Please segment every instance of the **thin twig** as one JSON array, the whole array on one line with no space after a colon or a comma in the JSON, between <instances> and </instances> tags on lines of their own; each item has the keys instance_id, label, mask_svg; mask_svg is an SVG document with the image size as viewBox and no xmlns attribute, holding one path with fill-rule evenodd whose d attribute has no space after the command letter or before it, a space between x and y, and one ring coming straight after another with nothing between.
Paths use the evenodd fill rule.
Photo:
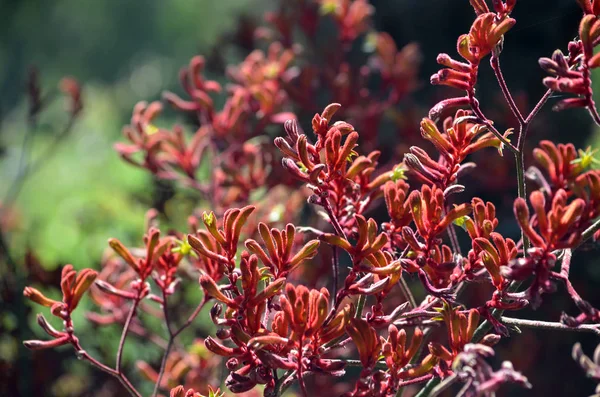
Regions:
<instances>
[{"instance_id":1,"label":"thin twig","mask_svg":"<svg viewBox=\"0 0 600 397\"><path fill-rule=\"evenodd\" d=\"M332 245L332 272L333 282L332 289L334 300L337 301L338 284L339 270L339 258L337 248L336 246Z\"/></svg>"},{"instance_id":2,"label":"thin twig","mask_svg":"<svg viewBox=\"0 0 600 397\"><path fill-rule=\"evenodd\" d=\"M431 394L430 393L440 381L440 377L435 377L431 379L430 379L423 389L421 389L417 395L414 397L427 397Z\"/></svg>"},{"instance_id":3,"label":"thin twig","mask_svg":"<svg viewBox=\"0 0 600 397\"><path fill-rule=\"evenodd\" d=\"M600 218L589 227L582 233L581 239L577 246L576 245L575 249L582 245L583 243L591 238L592 238L596 231L600 230Z\"/></svg>"},{"instance_id":4,"label":"thin twig","mask_svg":"<svg viewBox=\"0 0 600 397\"><path fill-rule=\"evenodd\" d=\"M502 92L507 103L511 111L520 124L527 124L523 116L518 108L510 91L503 76L502 70L500 64L499 58L494 51L491 57L490 62L491 67L494 72Z\"/></svg>"},{"instance_id":5,"label":"thin twig","mask_svg":"<svg viewBox=\"0 0 600 397\"><path fill-rule=\"evenodd\" d=\"M198 305L194 311L188 318L185 323L180 326L173 334L174 337L176 337L189 326L190 326L192 322L193 322L200 312L206 303L207 302L204 298L199 305Z\"/></svg>"},{"instance_id":6,"label":"thin twig","mask_svg":"<svg viewBox=\"0 0 600 397\"><path fill-rule=\"evenodd\" d=\"M533 320L521 319L501 316L501 321L506 324L529 328L564 331L581 332L589 332L600 336L600 325L594 324L583 324L573 327L557 322L549 322Z\"/></svg>"},{"instance_id":7,"label":"thin twig","mask_svg":"<svg viewBox=\"0 0 600 397\"><path fill-rule=\"evenodd\" d=\"M152 396L155 397L158 393L166 367L166 362L177 337L177 336L189 326L197 316L206 302L204 298L194 311L188 318L185 323L175 330L172 329L172 324L170 320L168 304L168 296L164 290L163 293L163 313L167 329L169 336L165 350L162 358L160 367Z\"/></svg>"},{"instance_id":8,"label":"thin twig","mask_svg":"<svg viewBox=\"0 0 600 397\"><path fill-rule=\"evenodd\" d=\"M162 304L165 323L169 336L167 344L161 361L161 365L158 373L158 377L151 397L155 397L158 393L164 374L167 360L173 345L174 339L173 333L171 327L168 305L168 295L163 288L162 293L163 304Z\"/></svg>"},{"instance_id":9,"label":"thin twig","mask_svg":"<svg viewBox=\"0 0 600 397\"><path fill-rule=\"evenodd\" d=\"M408 285L405 278L404 277L400 277L399 285L402 292L405 298L409 303L412 309L416 308L417 304L413 294Z\"/></svg>"},{"instance_id":10,"label":"thin twig","mask_svg":"<svg viewBox=\"0 0 600 397\"><path fill-rule=\"evenodd\" d=\"M17 175L10 187L4 199L3 205L6 210L17 198L28 177L30 177L40 169L42 165L46 164L49 158L51 157L59 143L67 136L68 136L76 120L77 116L76 114L72 114L63 129L46 149L42 155L41 155L34 161L25 165Z\"/></svg>"},{"instance_id":11,"label":"thin twig","mask_svg":"<svg viewBox=\"0 0 600 397\"><path fill-rule=\"evenodd\" d=\"M124 326L118 348L116 358L116 363L115 368L118 373L121 373L122 356L126 339L128 334L131 323L136 311L140 301L140 296L138 291L138 297L134 301L125 323Z\"/></svg>"},{"instance_id":12,"label":"thin twig","mask_svg":"<svg viewBox=\"0 0 600 397\"><path fill-rule=\"evenodd\" d=\"M446 378L434 388L433 389L429 395L429 397L436 397L453 385L457 380L458 382L458 376L454 373Z\"/></svg>"}]
</instances>

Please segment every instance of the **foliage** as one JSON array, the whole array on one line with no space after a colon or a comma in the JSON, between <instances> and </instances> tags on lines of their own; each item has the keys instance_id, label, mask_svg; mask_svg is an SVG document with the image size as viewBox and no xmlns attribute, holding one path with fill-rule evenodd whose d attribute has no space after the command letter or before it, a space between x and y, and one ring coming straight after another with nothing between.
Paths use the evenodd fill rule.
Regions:
<instances>
[{"instance_id":1,"label":"foliage","mask_svg":"<svg viewBox=\"0 0 600 397\"><path fill-rule=\"evenodd\" d=\"M525 144L530 125L554 92L568 94L553 109L585 108L596 123L600 122L593 97L592 70L600 65L594 49L600 42L600 1L578 0L583 12L578 37L568 44L568 55L558 51L538 63L550 76L542 80L548 90L528 113L524 113L506 84L500 62L505 38L518 21L511 16L517 0L469 1L475 13L470 30L457 39L458 60L445 53L436 58L443 68L431 77L431 84L454 88L463 94L437 102L420 122L421 146L410 146L400 163L388 160L377 132L391 109L406 103L415 86L421 58L415 43L398 49L390 37L371 28L372 6L365 0L318 0L287 3L266 16L267 25L254 30L256 39L265 42L265 50L255 49L240 64L229 66L227 85L205 76L206 59L196 55L179 74L184 93L164 92L164 102L186 116L187 125L161 126L162 102L138 102L116 150L125 162L162 180L174 181L202 196L212 210L190 214L187 231L160 229L156 210L147 211L144 237L138 247L112 237L100 271L64 266L61 278L62 300L50 298L28 286L23 294L65 322L59 331L40 315L37 322L49 338L24 341L26 347L34 350L71 344L79 358L117 379L132 396L142 396L123 369L123 351L130 332L151 340L165 351L160 364L137 361L138 371L154 385L153 396L170 391L171 396L221 395L220 382L231 392L279 396L296 381L301 395L308 395L312 381L346 396L392 396L426 382L419 395L434 396L459 383L462 396L491 396L507 382L529 389L533 385L507 361L496 371L486 359L494 354L493 345L514 335L516 326L600 334L600 312L577 293L570 279L572 251L600 235L600 171L590 167L596 162L592 149L576 150L574 145L542 140L532 154L536 164L525 169ZM500 232L495 205L471 194L465 176L475 170L478 153L502 157L505 153L514 154L519 194L511 206L522 236L516 240ZM120 324L123 330L112 367L83 348L71 316L87 290L99 310L87 312L87 320L98 326ZM479 75L487 60L515 122L503 132L483 113L476 91ZM560 321L548 322L502 316L507 312L537 307L555 291L563 283L578 312L560 314ZM178 336L196 321L206 305L216 330L192 345L180 344ZM204 296L185 312L175 305L185 287L199 284ZM577 346L573 354L587 373L596 379L597 357L590 361ZM486 298L476 304L463 299L464 292L485 284ZM361 41L370 44L374 50L356 63L352 49ZM156 318L165 326L162 335L144 325L141 314ZM67 89L73 118L80 112L77 91ZM370 215L383 206L388 216L381 222ZM317 216L302 217L303 200ZM314 114L307 129L301 121L303 114ZM313 98L330 97L332 102L322 107ZM228 376L218 379L221 357ZM317 34L325 25L333 29L324 37ZM416 144L419 138L406 133L403 139ZM34 110L37 90L30 90ZM361 368L350 380L351 367ZM442 327L444 338L433 331Z\"/></svg>"}]
</instances>

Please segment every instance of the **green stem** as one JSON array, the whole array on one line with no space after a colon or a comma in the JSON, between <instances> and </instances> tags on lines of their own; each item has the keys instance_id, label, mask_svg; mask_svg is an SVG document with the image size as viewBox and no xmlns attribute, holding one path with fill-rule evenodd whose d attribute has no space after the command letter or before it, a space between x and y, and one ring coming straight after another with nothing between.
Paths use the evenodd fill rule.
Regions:
<instances>
[{"instance_id":1,"label":"green stem","mask_svg":"<svg viewBox=\"0 0 600 397\"><path fill-rule=\"evenodd\" d=\"M423 389L421 389L417 395L414 397L428 397L433 390L440 382L440 378L436 377L435 377L428 381L428 382Z\"/></svg>"},{"instance_id":2,"label":"green stem","mask_svg":"<svg viewBox=\"0 0 600 397\"><path fill-rule=\"evenodd\" d=\"M359 318L362 316L363 310L366 300L366 295L360 295L357 302L357 306L355 314L355 318Z\"/></svg>"},{"instance_id":3,"label":"green stem","mask_svg":"<svg viewBox=\"0 0 600 397\"><path fill-rule=\"evenodd\" d=\"M522 150L515 154L515 159L517 175L518 191L518 197L521 198L526 199L526 186L524 174L524 158ZM523 244L523 252L524 256L527 256L527 250L529 249L530 243L528 238L522 230L521 233ZM521 133L523 135L523 129Z\"/></svg>"}]
</instances>

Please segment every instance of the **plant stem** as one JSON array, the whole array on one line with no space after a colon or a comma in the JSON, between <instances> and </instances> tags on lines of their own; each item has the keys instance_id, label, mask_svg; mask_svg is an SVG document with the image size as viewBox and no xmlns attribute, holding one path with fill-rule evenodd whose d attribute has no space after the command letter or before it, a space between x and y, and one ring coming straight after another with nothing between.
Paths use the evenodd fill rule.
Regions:
<instances>
[{"instance_id":1,"label":"plant stem","mask_svg":"<svg viewBox=\"0 0 600 397\"><path fill-rule=\"evenodd\" d=\"M138 295L134 301L126 320L122 333L117 352L115 370L119 373L121 373L122 357L123 352L125 343L129 330L131 323L141 299L140 298L140 293L138 290Z\"/></svg>"},{"instance_id":2,"label":"plant stem","mask_svg":"<svg viewBox=\"0 0 600 397\"><path fill-rule=\"evenodd\" d=\"M363 310L366 300L366 295L360 295L358 299L357 304L355 315L354 317L356 318L360 318L362 315Z\"/></svg>"},{"instance_id":3,"label":"plant stem","mask_svg":"<svg viewBox=\"0 0 600 397\"><path fill-rule=\"evenodd\" d=\"M326 197L321 199L321 204L325 210L328 216L336 234L342 238L347 239L343 229L334 213L330 203ZM337 307L337 300L339 269L339 258L337 250L337 247L332 245L333 252L332 255L332 267L333 287L334 307Z\"/></svg>"},{"instance_id":4,"label":"plant stem","mask_svg":"<svg viewBox=\"0 0 600 397\"><path fill-rule=\"evenodd\" d=\"M280 377L275 386L274 391L274 396L281 396L285 391L291 384L292 383L295 376L296 372L295 370L289 370Z\"/></svg>"},{"instance_id":5,"label":"plant stem","mask_svg":"<svg viewBox=\"0 0 600 397\"><path fill-rule=\"evenodd\" d=\"M575 327L571 327L561 323L557 322L549 322L533 320L521 319L506 317L501 317L501 321L507 324L519 326L529 328L551 330L567 331L578 332L588 332L593 333L600 336L600 325L594 324L582 324Z\"/></svg>"},{"instance_id":6,"label":"plant stem","mask_svg":"<svg viewBox=\"0 0 600 397\"><path fill-rule=\"evenodd\" d=\"M515 160L517 176L517 181L518 197L521 198L526 199L526 187L524 173L524 157L521 149L518 153L515 153ZM521 230L521 236L523 244L523 255L526 256L530 245L529 239L525 233ZM522 128L520 136L522 135L524 130Z\"/></svg>"},{"instance_id":7,"label":"plant stem","mask_svg":"<svg viewBox=\"0 0 600 397\"><path fill-rule=\"evenodd\" d=\"M433 389L429 395L429 397L436 397L453 385L458 379L458 376L454 373L446 378L442 381L435 387Z\"/></svg>"},{"instance_id":8,"label":"plant stem","mask_svg":"<svg viewBox=\"0 0 600 397\"><path fill-rule=\"evenodd\" d=\"M333 282L332 289L334 300L335 301L337 301L338 284L339 272L339 258L338 254L337 247L332 245L332 272Z\"/></svg>"},{"instance_id":9,"label":"plant stem","mask_svg":"<svg viewBox=\"0 0 600 397\"><path fill-rule=\"evenodd\" d=\"M440 382L440 378L439 377L435 377L431 379L430 379L423 389L421 389L417 395L414 397L428 397L432 391Z\"/></svg>"},{"instance_id":10,"label":"plant stem","mask_svg":"<svg viewBox=\"0 0 600 397\"><path fill-rule=\"evenodd\" d=\"M152 397L156 396L160 387L165 370L167 360L173 345L174 339L173 332L172 332L170 319L168 307L168 296L164 289L162 292L163 304L162 304L165 323L169 336L167 344L161 361L161 365L158 373L158 377L152 394Z\"/></svg>"},{"instance_id":11,"label":"plant stem","mask_svg":"<svg viewBox=\"0 0 600 397\"><path fill-rule=\"evenodd\" d=\"M582 244L586 241L593 237L596 231L600 230L600 218L589 227L582 233L581 240L577 246L574 249L578 248Z\"/></svg>"},{"instance_id":12,"label":"plant stem","mask_svg":"<svg viewBox=\"0 0 600 397\"><path fill-rule=\"evenodd\" d=\"M482 323L481 323L474 333L472 338L472 342L475 343L479 342L492 327L492 324L486 320ZM514 281L507 287L507 292L515 292L519 288L523 281ZM499 309L495 309L490 313L494 318L499 319L502 315L504 311Z\"/></svg>"},{"instance_id":13,"label":"plant stem","mask_svg":"<svg viewBox=\"0 0 600 397\"><path fill-rule=\"evenodd\" d=\"M141 395L135 388L124 374L120 370L111 368L95 359L87 353L87 351L83 349L79 342L78 338L75 337L71 318L68 318L66 321L68 332L71 344L74 348L78 357L79 358L85 360L93 366L110 375L118 379L123 386L129 393L131 395L135 397L141 397Z\"/></svg>"},{"instance_id":14,"label":"plant stem","mask_svg":"<svg viewBox=\"0 0 600 397\"><path fill-rule=\"evenodd\" d=\"M70 342L74 348L78 357L79 358L85 360L93 366L115 377L119 377L118 373L113 369L102 363L97 360L89 355L83 348L80 344L77 338L76 339L72 334Z\"/></svg>"},{"instance_id":15,"label":"plant stem","mask_svg":"<svg viewBox=\"0 0 600 397\"><path fill-rule=\"evenodd\" d=\"M494 51L491 57L490 62L491 67L494 72L502 92L507 103L510 109L513 114L517 119L520 125L527 123L517 106L508 88L501 69L500 64L499 58L495 51Z\"/></svg>"},{"instance_id":16,"label":"plant stem","mask_svg":"<svg viewBox=\"0 0 600 397\"><path fill-rule=\"evenodd\" d=\"M178 335L189 326L200 312L206 302L204 298L194 311L188 318L185 323L180 326L177 330L173 331L169 313L168 302L168 296L163 289L162 295L163 301L163 311L165 322L169 336L167 344L161 362L161 364L157 379L152 396L155 397L158 393L166 367L166 363L171 350Z\"/></svg>"},{"instance_id":17,"label":"plant stem","mask_svg":"<svg viewBox=\"0 0 600 397\"><path fill-rule=\"evenodd\" d=\"M190 326L192 322L193 322L200 312L206 303L208 301L204 298L199 305L198 305L194 311L188 318L185 323L180 326L173 334L174 337L176 337L189 326Z\"/></svg>"},{"instance_id":18,"label":"plant stem","mask_svg":"<svg viewBox=\"0 0 600 397\"><path fill-rule=\"evenodd\" d=\"M405 298L409 303L412 309L416 308L417 304L413 294L408 285L405 278L404 277L400 277L399 285L403 294Z\"/></svg>"}]
</instances>

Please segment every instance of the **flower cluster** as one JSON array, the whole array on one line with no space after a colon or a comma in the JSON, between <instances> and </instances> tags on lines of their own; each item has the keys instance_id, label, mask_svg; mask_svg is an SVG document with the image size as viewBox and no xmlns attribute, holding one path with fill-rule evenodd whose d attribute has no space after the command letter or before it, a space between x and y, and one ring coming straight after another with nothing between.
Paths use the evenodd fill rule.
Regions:
<instances>
[{"instance_id":1,"label":"flower cluster","mask_svg":"<svg viewBox=\"0 0 600 397\"><path fill-rule=\"evenodd\" d=\"M472 0L471 3L477 15L468 34L464 34L459 37L457 43L457 52L464 61L455 60L445 53L438 55L437 62L445 67L431 77L431 83L437 85L446 85L466 92L466 96L443 100L433 107L430 112L430 118L437 119L447 109L461 106L470 105L478 116L479 106L475 94L475 90L481 61L492 52L501 52L503 37L515 24L516 20L509 16L516 3L514 0L504 1L494 1L494 10L491 12L484 0Z\"/></svg>"},{"instance_id":2,"label":"flower cluster","mask_svg":"<svg viewBox=\"0 0 600 397\"><path fill-rule=\"evenodd\" d=\"M568 56L564 55L562 51L556 49L551 58L540 58L539 65L553 77L548 77L543 80L544 85L553 91L575 95L575 97L563 99L554 106L554 110L558 111L571 108L586 108L596 123L600 123L600 118L593 97L591 74L592 70L600 66L600 56L594 53L594 48L599 44L600 26L598 19L598 0L577 1L585 13L579 25L579 37L568 44Z\"/></svg>"},{"instance_id":3,"label":"flower cluster","mask_svg":"<svg viewBox=\"0 0 600 397\"><path fill-rule=\"evenodd\" d=\"M65 325L64 331L58 331L50 325L43 315L39 314L37 319L40 326L46 333L54 339L49 341L32 340L24 342L25 346L35 350L55 347L71 343L77 343L73 333L73 327L71 317L72 313L77 307L81 299L94 282L97 276L97 272L91 269L84 269L77 274L71 265L65 265L62 270L61 279L62 301L58 301L48 298L40 291L32 287L26 287L23 293L25 297L40 305L50 308L53 315L63 320Z\"/></svg>"}]
</instances>

